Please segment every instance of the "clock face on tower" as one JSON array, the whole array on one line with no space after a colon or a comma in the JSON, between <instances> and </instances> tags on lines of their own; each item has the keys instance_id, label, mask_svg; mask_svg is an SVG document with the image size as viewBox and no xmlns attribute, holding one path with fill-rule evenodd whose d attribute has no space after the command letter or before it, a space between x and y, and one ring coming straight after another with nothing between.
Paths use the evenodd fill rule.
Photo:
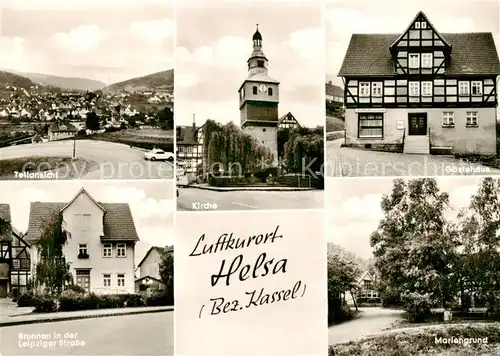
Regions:
<instances>
[{"instance_id":1,"label":"clock face on tower","mask_svg":"<svg viewBox=\"0 0 500 356\"><path fill-rule=\"evenodd\" d=\"M260 84L259 87L258 86L260 92L264 92L267 91L267 86L263 84Z\"/></svg>"}]
</instances>

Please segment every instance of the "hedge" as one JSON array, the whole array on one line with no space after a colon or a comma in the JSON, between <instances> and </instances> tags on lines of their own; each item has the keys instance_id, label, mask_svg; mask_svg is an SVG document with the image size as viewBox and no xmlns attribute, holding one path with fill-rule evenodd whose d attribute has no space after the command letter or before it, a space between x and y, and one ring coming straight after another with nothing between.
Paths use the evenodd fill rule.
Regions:
<instances>
[{"instance_id":1,"label":"hedge","mask_svg":"<svg viewBox=\"0 0 500 356\"><path fill-rule=\"evenodd\" d=\"M145 306L144 302L139 294L112 294L108 295L84 294L68 290L57 297L52 296L23 294L18 297L18 307L34 306L34 312L41 313L46 313L60 311L68 311L87 310L111 308L136 307Z\"/></svg>"}]
</instances>

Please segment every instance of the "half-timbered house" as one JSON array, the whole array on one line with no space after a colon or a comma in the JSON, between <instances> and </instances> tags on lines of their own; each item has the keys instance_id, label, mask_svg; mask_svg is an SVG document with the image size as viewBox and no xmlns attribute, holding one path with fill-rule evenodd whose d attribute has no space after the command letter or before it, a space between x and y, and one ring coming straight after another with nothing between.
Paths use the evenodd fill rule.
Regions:
<instances>
[{"instance_id":1,"label":"half-timbered house","mask_svg":"<svg viewBox=\"0 0 500 356\"><path fill-rule=\"evenodd\" d=\"M197 167L201 165L203 161L203 125L197 128L194 116L192 126L176 126L176 156L178 165L182 167L184 173L192 179L197 176Z\"/></svg>"},{"instance_id":2,"label":"half-timbered house","mask_svg":"<svg viewBox=\"0 0 500 356\"><path fill-rule=\"evenodd\" d=\"M300 127L300 124L291 112L289 112L278 119L278 129L295 129Z\"/></svg>"},{"instance_id":3,"label":"half-timbered house","mask_svg":"<svg viewBox=\"0 0 500 356\"><path fill-rule=\"evenodd\" d=\"M492 33L440 33L432 24L423 12L419 12L402 34L353 34L338 76L343 77L345 88L345 107L346 145L383 150L425 154L432 152L444 152L459 155L496 155L496 137L497 77L500 73L500 64Z\"/></svg>"},{"instance_id":4,"label":"half-timbered house","mask_svg":"<svg viewBox=\"0 0 500 356\"><path fill-rule=\"evenodd\" d=\"M28 285L30 276L30 262L29 245L24 239L22 234L12 226L11 219L10 204L0 204L0 222L3 226L0 230L0 298L3 298L10 294L14 297L25 291Z\"/></svg>"}]
</instances>

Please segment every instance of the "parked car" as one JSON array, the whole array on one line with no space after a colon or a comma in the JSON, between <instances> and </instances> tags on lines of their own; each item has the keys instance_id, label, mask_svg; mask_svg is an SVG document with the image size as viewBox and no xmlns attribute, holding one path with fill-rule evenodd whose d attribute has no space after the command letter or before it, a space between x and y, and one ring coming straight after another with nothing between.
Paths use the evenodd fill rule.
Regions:
<instances>
[{"instance_id":1,"label":"parked car","mask_svg":"<svg viewBox=\"0 0 500 356\"><path fill-rule=\"evenodd\" d=\"M173 161L174 157L173 153L162 151L164 150L158 149L154 149L144 154L144 158L147 160L154 161L158 160L161 161Z\"/></svg>"}]
</instances>

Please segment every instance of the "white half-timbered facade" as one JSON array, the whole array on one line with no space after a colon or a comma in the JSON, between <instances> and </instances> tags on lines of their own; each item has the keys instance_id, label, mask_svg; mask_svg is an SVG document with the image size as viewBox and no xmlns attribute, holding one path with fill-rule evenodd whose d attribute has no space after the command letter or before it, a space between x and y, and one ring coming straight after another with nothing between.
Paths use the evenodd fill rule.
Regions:
<instances>
[{"instance_id":1,"label":"white half-timbered facade","mask_svg":"<svg viewBox=\"0 0 500 356\"><path fill-rule=\"evenodd\" d=\"M346 140L346 145L390 151L426 154L432 152L444 152L459 155L496 155L496 136L497 78L500 73L499 57L491 33L439 33L423 12L419 12L402 34L353 34L339 74L344 80Z\"/></svg>"}]
</instances>

